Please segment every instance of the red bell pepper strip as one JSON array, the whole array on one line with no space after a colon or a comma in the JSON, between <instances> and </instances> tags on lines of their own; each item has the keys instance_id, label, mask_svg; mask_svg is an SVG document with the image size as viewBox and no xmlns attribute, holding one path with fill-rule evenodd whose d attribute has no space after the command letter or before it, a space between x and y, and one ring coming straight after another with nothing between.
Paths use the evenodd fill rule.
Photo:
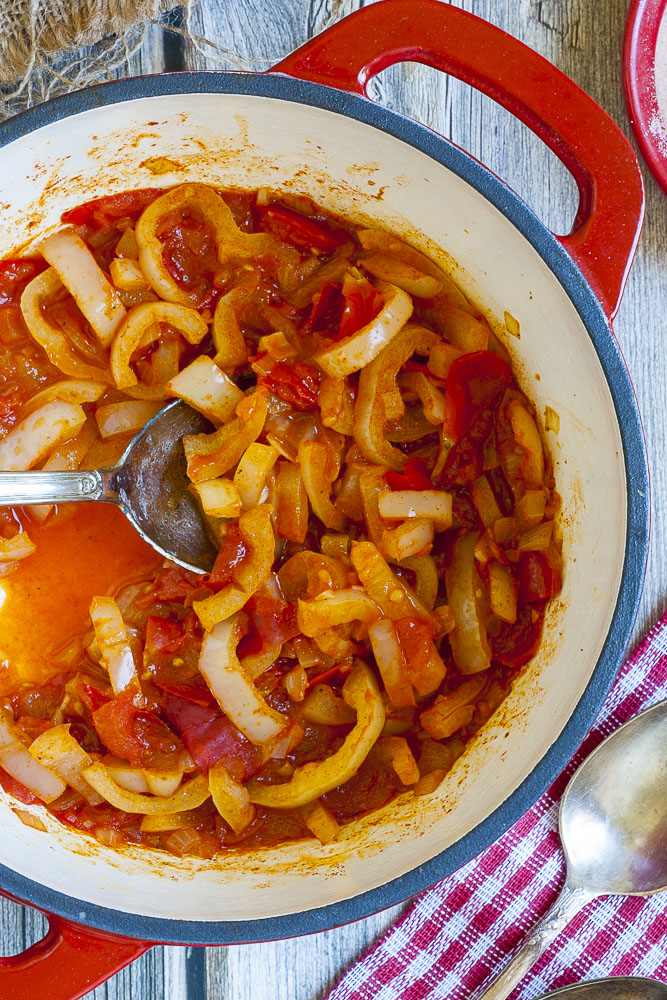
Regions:
<instances>
[{"instance_id":1,"label":"red bell pepper strip","mask_svg":"<svg viewBox=\"0 0 667 1000\"><path fill-rule=\"evenodd\" d=\"M341 245L341 241L328 231L322 223L315 222L309 218L283 206L271 205L259 209L259 218L264 228L275 235L283 242L288 243L307 253L314 251L320 254L328 255L332 253Z\"/></svg>"},{"instance_id":2,"label":"red bell pepper strip","mask_svg":"<svg viewBox=\"0 0 667 1000\"><path fill-rule=\"evenodd\" d=\"M271 393L289 403L293 408L303 412L311 411L317 409L321 375L309 365L302 362L296 362L289 364L282 362L276 362L269 371L260 373L257 380L258 385L266 386Z\"/></svg>"},{"instance_id":3,"label":"red bell pepper strip","mask_svg":"<svg viewBox=\"0 0 667 1000\"><path fill-rule=\"evenodd\" d=\"M422 458L413 456L408 459L403 466L401 472L390 470L384 474L385 481L392 490L400 491L407 490L433 490L434 486L429 476L426 461Z\"/></svg>"}]
</instances>

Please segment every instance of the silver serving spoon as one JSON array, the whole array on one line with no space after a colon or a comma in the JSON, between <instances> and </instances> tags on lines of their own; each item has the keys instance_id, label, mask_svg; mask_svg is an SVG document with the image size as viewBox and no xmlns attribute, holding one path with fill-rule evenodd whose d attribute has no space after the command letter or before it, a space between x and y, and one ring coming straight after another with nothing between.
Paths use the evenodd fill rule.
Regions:
<instances>
[{"instance_id":1,"label":"silver serving spoon","mask_svg":"<svg viewBox=\"0 0 667 1000\"><path fill-rule=\"evenodd\" d=\"M78 501L100 501L114 504L121 509L142 537L157 551L185 568L201 573L211 570L216 554L216 549L207 533L201 510L189 488L184 451L181 442L184 435L213 430L207 418L177 399L163 408L131 441L118 464L113 468L88 471L56 471L0 472L0 506L40 503L60 503Z\"/></svg>"},{"instance_id":2,"label":"silver serving spoon","mask_svg":"<svg viewBox=\"0 0 667 1000\"><path fill-rule=\"evenodd\" d=\"M667 986L657 981L641 977L613 977L590 981L563 987L542 997L541 1000L554 1000L568 996L575 1000L667 1000Z\"/></svg>"},{"instance_id":3,"label":"silver serving spoon","mask_svg":"<svg viewBox=\"0 0 667 1000\"><path fill-rule=\"evenodd\" d=\"M559 829L567 864L566 881L558 899L500 975L478 1000L504 1000L577 912L595 897L613 894L646 896L667 889L667 701L663 701L632 719L606 739L583 763L569 782L560 806ZM600 993L601 997L625 997L623 993ZM646 992L629 996L655 996Z\"/></svg>"}]
</instances>

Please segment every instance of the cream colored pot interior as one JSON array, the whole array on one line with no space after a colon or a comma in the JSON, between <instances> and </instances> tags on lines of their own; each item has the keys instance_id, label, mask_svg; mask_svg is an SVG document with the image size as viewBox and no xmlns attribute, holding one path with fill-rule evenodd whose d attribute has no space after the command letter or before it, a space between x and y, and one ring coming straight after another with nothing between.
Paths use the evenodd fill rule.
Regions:
<instances>
[{"instance_id":1,"label":"cream colored pot interior","mask_svg":"<svg viewBox=\"0 0 667 1000\"><path fill-rule=\"evenodd\" d=\"M543 420L546 404L560 415L560 432L546 434L563 503L561 529L564 540L565 580L561 600L550 610L542 650L500 710L432 797L404 797L387 808L346 828L340 842L326 847L310 842L256 855L232 856L207 863L134 850L118 855L42 816L49 833L25 827L12 811L10 798L3 794L0 809L3 864L47 886L83 900L78 918L86 920L86 901L149 916L205 921L267 917L322 906L372 889L427 861L477 826L515 790L561 733L587 684L603 644L615 605L624 557L626 500L621 438L612 400L599 362L583 324L562 287L532 247L495 207L455 174L396 138L333 112L252 96L195 94L146 98L93 110L40 129L0 151L0 202L3 208L0 255L11 254L58 220L62 211L90 198L133 188L198 180L221 186L268 186L308 193L327 208L392 228L441 259L466 291L502 325L505 309L520 322L521 339L506 338L527 391ZM156 156L173 160L173 172L157 175L149 169Z\"/></svg>"}]
</instances>

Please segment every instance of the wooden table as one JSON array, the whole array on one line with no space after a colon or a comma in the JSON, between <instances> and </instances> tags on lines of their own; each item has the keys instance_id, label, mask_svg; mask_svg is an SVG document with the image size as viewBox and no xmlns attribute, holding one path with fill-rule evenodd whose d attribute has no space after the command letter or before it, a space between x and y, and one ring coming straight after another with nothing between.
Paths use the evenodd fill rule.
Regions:
<instances>
[{"instance_id":1,"label":"wooden table","mask_svg":"<svg viewBox=\"0 0 667 1000\"><path fill-rule=\"evenodd\" d=\"M368 919L333 931L282 942L193 951L180 948L157 948L89 996L99 1000L223 1000L316 1000L365 949L401 914L401 906ZM372 96L391 108L414 117L450 137L510 183L546 223L557 232L568 231L577 205L574 182L554 156L526 129L496 105L458 82L413 63L387 71L373 84ZM665 607L667 590L667 460L667 356L663 339L667 330L667 200L646 170L647 208L645 228L615 329L635 383L647 437L653 489L653 534L644 594L635 634L638 639ZM200 0L200 8L192 16L192 31L220 45L218 50L202 46L200 51L156 27L150 27L143 51L132 59L132 73L189 68L265 69L334 19L364 4L364 0ZM620 50L627 0L459 0L457 4L501 26L546 56L594 97L628 131L620 77ZM41 936L45 921L32 911L0 900L0 954L13 954Z\"/></svg>"}]
</instances>

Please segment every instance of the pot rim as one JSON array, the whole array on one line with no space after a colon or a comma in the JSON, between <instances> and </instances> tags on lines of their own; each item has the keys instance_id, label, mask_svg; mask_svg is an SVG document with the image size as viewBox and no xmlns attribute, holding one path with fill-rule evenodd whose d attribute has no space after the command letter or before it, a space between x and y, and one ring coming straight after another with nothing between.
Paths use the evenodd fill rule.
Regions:
<instances>
[{"instance_id":1,"label":"pot rim","mask_svg":"<svg viewBox=\"0 0 667 1000\"><path fill-rule=\"evenodd\" d=\"M317 107L372 126L412 146L458 175L501 211L531 245L560 282L588 332L604 372L618 420L623 447L628 499L624 562L617 601L603 648L588 684L563 731L527 777L493 813L461 839L425 863L381 886L333 904L274 917L240 921L199 921L152 917L97 905L60 893L0 864L0 884L4 891L44 910L105 931L159 943L215 945L266 941L321 931L352 922L408 900L473 859L501 835L541 796L575 753L603 703L627 649L640 600L647 556L650 518L648 469L641 420L627 368L603 309L590 284L551 231L506 183L457 145L414 120L379 105L365 97L283 75L213 71L148 75L105 83L53 99L0 124L0 148L44 126L99 107L148 97L204 93L236 94L271 98Z\"/></svg>"}]
</instances>

